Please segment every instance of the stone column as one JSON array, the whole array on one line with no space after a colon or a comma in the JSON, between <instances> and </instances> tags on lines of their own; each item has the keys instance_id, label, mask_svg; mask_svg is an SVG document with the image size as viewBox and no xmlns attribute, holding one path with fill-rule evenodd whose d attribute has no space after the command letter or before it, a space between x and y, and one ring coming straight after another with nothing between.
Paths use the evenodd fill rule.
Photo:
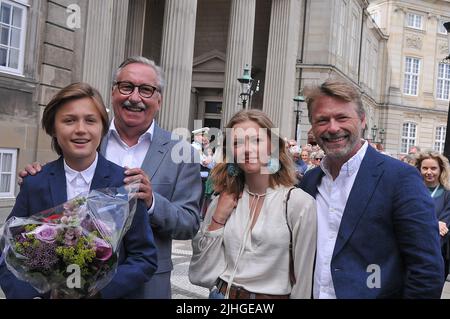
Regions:
<instances>
[{"instance_id":1,"label":"stone column","mask_svg":"<svg viewBox=\"0 0 450 319\"><path fill-rule=\"evenodd\" d=\"M145 22L146 0L132 0L129 5L128 16L128 20L126 41L125 56L127 57L134 56L142 54L144 28Z\"/></svg>"},{"instance_id":2,"label":"stone column","mask_svg":"<svg viewBox=\"0 0 450 319\"><path fill-rule=\"evenodd\" d=\"M268 48L263 106L263 110L267 113L274 123L276 127L280 128L281 137L293 138L295 133L295 121L294 104L293 99L297 94L295 87L296 63L296 58L299 44L300 20L301 13L300 0L273 0L272 2Z\"/></svg>"},{"instance_id":3,"label":"stone column","mask_svg":"<svg viewBox=\"0 0 450 319\"><path fill-rule=\"evenodd\" d=\"M106 107L109 106L111 91L111 83L113 70L118 61L123 59L125 44L125 39L126 17L123 19L123 10L128 10L128 0L104 0L102 1L89 1L87 26L86 29L86 41L84 57L83 80L98 89L104 99Z\"/></svg>"},{"instance_id":4,"label":"stone column","mask_svg":"<svg viewBox=\"0 0 450 319\"><path fill-rule=\"evenodd\" d=\"M164 16L163 36L161 58L161 66L165 74L166 86L163 95L162 104L159 116L159 125L165 129L170 130L179 127L188 127L192 76L195 29L196 18L197 0L166 0Z\"/></svg>"},{"instance_id":5,"label":"stone column","mask_svg":"<svg viewBox=\"0 0 450 319\"><path fill-rule=\"evenodd\" d=\"M229 25L226 59L225 74L225 83L223 95L224 99L223 103L222 122L225 126L234 113L242 109L242 107L239 96L241 92L241 86L237 79L242 76L245 65L248 64L251 68L252 62L253 41L255 18L256 0L232 0Z\"/></svg>"},{"instance_id":6,"label":"stone column","mask_svg":"<svg viewBox=\"0 0 450 319\"><path fill-rule=\"evenodd\" d=\"M110 81L109 83L111 88L113 76L117 68L127 55L125 49L126 49L127 33L127 24L128 16L123 12L128 12L129 8L135 1L131 1L130 5L128 0L116 0L114 3L114 19L113 21L114 25L113 29L114 33L114 40L112 53L111 66Z\"/></svg>"}]
</instances>

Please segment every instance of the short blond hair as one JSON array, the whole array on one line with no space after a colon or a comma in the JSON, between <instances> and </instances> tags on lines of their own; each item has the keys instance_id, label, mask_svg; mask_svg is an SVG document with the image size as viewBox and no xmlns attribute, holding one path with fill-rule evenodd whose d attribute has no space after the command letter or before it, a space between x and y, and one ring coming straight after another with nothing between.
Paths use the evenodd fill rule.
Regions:
<instances>
[{"instance_id":1,"label":"short blond hair","mask_svg":"<svg viewBox=\"0 0 450 319\"><path fill-rule=\"evenodd\" d=\"M362 101L360 93L356 87L350 83L344 80L338 79L329 79L319 86L305 87L304 93L306 97L306 101L308 110L308 117L311 124L312 122L312 106L314 102L318 97L323 96L327 96L339 99L347 102L351 102L355 103L357 107L356 111L361 120L365 116L365 112Z\"/></svg>"}]
</instances>

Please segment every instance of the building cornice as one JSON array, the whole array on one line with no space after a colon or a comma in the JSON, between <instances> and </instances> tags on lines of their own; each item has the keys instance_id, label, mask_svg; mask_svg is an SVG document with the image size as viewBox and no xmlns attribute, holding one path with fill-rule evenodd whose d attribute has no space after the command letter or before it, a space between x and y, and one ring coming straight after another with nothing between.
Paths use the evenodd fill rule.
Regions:
<instances>
[{"instance_id":1,"label":"building cornice","mask_svg":"<svg viewBox=\"0 0 450 319\"><path fill-rule=\"evenodd\" d=\"M410 106L397 104L393 103L383 103L378 105L382 108L392 108L403 111L409 111L424 114L434 114L443 115L447 116L447 110L442 110L423 108Z\"/></svg>"}]
</instances>

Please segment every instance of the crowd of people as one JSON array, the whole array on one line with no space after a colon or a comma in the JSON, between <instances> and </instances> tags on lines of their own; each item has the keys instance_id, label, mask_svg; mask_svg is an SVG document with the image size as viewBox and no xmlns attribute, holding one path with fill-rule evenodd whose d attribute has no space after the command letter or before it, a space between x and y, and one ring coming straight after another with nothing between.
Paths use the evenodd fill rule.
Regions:
<instances>
[{"instance_id":1,"label":"crowd of people","mask_svg":"<svg viewBox=\"0 0 450 319\"><path fill-rule=\"evenodd\" d=\"M43 112L42 126L52 139L52 145L60 159L42 166L38 163L29 164L21 173L21 189L9 218L32 215L65 202L83 192L101 187L138 183L138 208L130 228L123 239L117 273L106 287L95 294L95 298L171 298L172 239L192 240L193 255L189 266L189 278L192 283L209 288L211 299L366 298L440 298L449 265L450 175L448 160L439 153L416 150L411 162L405 163L386 155L381 147L369 145L362 135L366 117L359 91L351 84L341 80L331 79L319 85L306 88L305 93L311 127L306 145L273 134L274 122L261 110L243 110L233 115L226 126L227 136L213 148L206 127L194 130L192 143L171 137L171 133L160 128L154 119L163 99L164 81L160 68L152 61L143 57L133 57L125 60L115 72L112 90L113 118L109 123L102 100L97 91L86 83L74 83L58 92ZM19 281L3 259L0 265L0 284L7 298L49 298L24 281ZM172 159L173 149L179 143L191 151L189 160L180 162Z\"/></svg>"}]
</instances>

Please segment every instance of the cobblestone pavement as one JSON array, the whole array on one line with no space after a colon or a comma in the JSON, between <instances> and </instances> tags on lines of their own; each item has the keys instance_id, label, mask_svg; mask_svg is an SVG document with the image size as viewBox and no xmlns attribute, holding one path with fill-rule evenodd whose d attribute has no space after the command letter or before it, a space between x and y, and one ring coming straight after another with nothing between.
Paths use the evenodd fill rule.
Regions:
<instances>
[{"instance_id":1,"label":"cobblestone pavement","mask_svg":"<svg viewBox=\"0 0 450 319\"><path fill-rule=\"evenodd\" d=\"M188 272L189 264L192 254L191 243L190 239L185 241L173 241L172 250L172 260L174 265L174 269L171 277L172 289L172 299L201 299L208 298L209 290L205 288L191 284L188 278Z\"/></svg>"}]
</instances>

